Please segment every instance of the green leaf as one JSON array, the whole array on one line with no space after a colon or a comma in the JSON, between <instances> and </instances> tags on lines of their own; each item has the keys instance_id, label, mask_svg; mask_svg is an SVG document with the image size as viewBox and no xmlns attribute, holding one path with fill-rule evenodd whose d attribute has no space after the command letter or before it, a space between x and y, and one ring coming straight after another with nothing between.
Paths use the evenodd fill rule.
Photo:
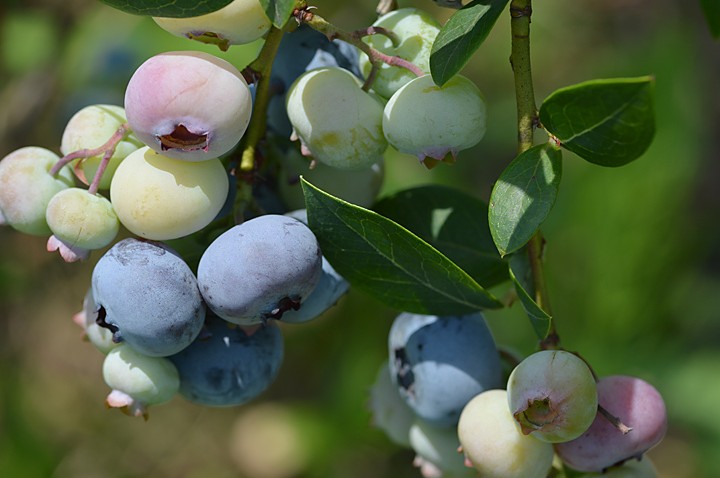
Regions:
<instances>
[{"instance_id":1,"label":"green leaf","mask_svg":"<svg viewBox=\"0 0 720 478\"><path fill-rule=\"evenodd\" d=\"M198 16L213 12L222 8L229 4L233 0L205 0L201 1L195 0L100 0L110 6L128 13L139 15L165 17L181 18Z\"/></svg>"},{"instance_id":2,"label":"green leaf","mask_svg":"<svg viewBox=\"0 0 720 478\"><path fill-rule=\"evenodd\" d=\"M714 38L720 38L720 1L716 0L701 0L702 8L710 30Z\"/></svg>"},{"instance_id":3,"label":"green leaf","mask_svg":"<svg viewBox=\"0 0 720 478\"><path fill-rule=\"evenodd\" d=\"M552 144L536 145L516 157L501 174L491 193L489 215L489 226L495 245L503 256L519 249L527 243L547 217L556 200L562 171L562 152Z\"/></svg>"},{"instance_id":4,"label":"green leaf","mask_svg":"<svg viewBox=\"0 0 720 478\"><path fill-rule=\"evenodd\" d=\"M440 251L466 272L479 284L488 288L508 280L507 263L501 259L493 242L487 222L488 209L485 203L456 189L439 185L428 185L402 191L381 200L372 208L378 213L400 224Z\"/></svg>"},{"instance_id":5,"label":"green leaf","mask_svg":"<svg viewBox=\"0 0 720 478\"><path fill-rule=\"evenodd\" d=\"M549 333L552 319L534 300L535 291L532 280L531 269L526 248L509 256L510 275L521 303L529 318L532 326L536 334L540 340L545 339Z\"/></svg>"},{"instance_id":6,"label":"green leaf","mask_svg":"<svg viewBox=\"0 0 720 478\"><path fill-rule=\"evenodd\" d=\"M272 20L274 26L282 29L290 17L295 7L296 1L294 0L259 0L268 18Z\"/></svg>"},{"instance_id":7,"label":"green leaf","mask_svg":"<svg viewBox=\"0 0 720 478\"><path fill-rule=\"evenodd\" d=\"M473 54L487 37L509 0L474 0L453 14L441 30L435 40L432 49L430 59L430 67L433 80L440 87L461 70Z\"/></svg>"},{"instance_id":8,"label":"green leaf","mask_svg":"<svg viewBox=\"0 0 720 478\"><path fill-rule=\"evenodd\" d=\"M655 131L654 111L652 97L654 80L650 77L621 79L593 80L557 90L546 99L540 108L540 120L545 129L559 140L562 146L588 161L599 165L612 167L624 165L640 157L650 145Z\"/></svg>"},{"instance_id":9,"label":"green leaf","mask_svg":"<svg viewBox=\"0 0 720 478\"><path fill-rule=\"evenodd\" d=\"M444 315L465 314L485 308L501 308L502 304L478 284L466 273L441 253L400 225L376 213L351 204L334 197L318 189L303 179L302 185L306 200L309 226L318 238L324 256L352 285L390 306L399 310L421 314Z\"/></svg>"}]
</instances>

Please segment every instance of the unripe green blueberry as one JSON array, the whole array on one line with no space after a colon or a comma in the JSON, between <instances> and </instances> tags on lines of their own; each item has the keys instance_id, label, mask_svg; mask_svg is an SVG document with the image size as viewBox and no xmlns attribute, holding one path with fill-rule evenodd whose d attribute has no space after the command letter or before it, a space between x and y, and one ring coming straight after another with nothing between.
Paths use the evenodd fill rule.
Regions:
<instances>
[{"instance_id":1,"label":"unripe green blueberry","mask_svg":"<svg viewBox=\"0 0 720 478\"><path fill-rule=\"evenodd\" d=\"M632 429L625 434L601 413L597 414L589 429L578 438L569 442L557 444L555 448L558 455L567 465L579 471L590 472L600 472L610 467L628 460L641 457L643 453L660 442L664 436L667 428L667 416L665 404L659 392L649 383L639 378L619 375L600 378L597 384L599 403L609 414L619 419L622 424Z\"/></svg>"},{"instance_id":2,"label":"unripe green blueberry","mask_svg":"<svg viewBox=\"0 0 720 478\"><path fill-rule=\"evenodd\" d=\"M507 394L505 390L490 390L477 395L466 405L461 414L458 425L458 437L465 455L474 468L478 470L483 478L545 478L550 470L553 459L553 445L523 434L514 419L507 406Z\"/></svg>"},{"instance_id":3,"label":"unripe green blueberry","mask_svg":"<svg viewBox=\"0 0 720 478\"><path fill-rule=\"evenodd\" d=\"M62 137L60 150L63 155L67 155L78 150L98 148L107 142L126 121L125 110L120 106L100 104L88 106L80 110L72 116L65 128ZM130 132L123 140L118 143L99 184L99 189L108 189L114 172L121 161L128 155L144 145ZM100 154L81 160L80 167L88 183L92 182L103 156Z\"/></svg>"},{"instance_id":4,"label":"unripe green blueberry","mask_svg":"<svg viewBox=\"0 0 720 478\"><path fill-rule=\"evenodd\" d=\"M134 234L148 239L163 240L183 237L201 229L211 222L222 208L228 193L229 184L228 177L222 164L218 159L199 162L188 162L169 158L145 147L136 151L126 158L117 169L111 184L110 193L111 201L121 223Z\"/></svg>"},{"instance_id":5,"label":"unripe green blueberry","mask_svg":"<svg viewBox=\"0 0 720 478\"><path fill-rule=\"evenodd\" d=\"M381 161L383 154L387 147L387 142L382 131L382 116L383 106L379 100L362 90L360 80L347 70L337 67L328 67L309 71L300 76L291 86L287 93L286 104L289 119L293 127L294 133L302 142L304 152L311 155L320 162L339 169L363 169Z\"/></svg>"},{"instance_id":6,"label":"unripe green blueberry","mask_svg":"<svg viewBox=\"0 0 720 478\"><path fill-rule=\"evenodd\" d=\"M165 52L150 58L137 69L128 83L125 95L125 108L129 125L139 139L154 150L172 158L190 161L200 161L214 159L228 152L238 144L246 129L251 115L252 103L250 90L241 73L230 63L207 53L192 51Z\"/></svg>"},{"instance_id":7,"label":"unripe green blueberry","mask_svg":"<svg viewBox=\"0 0 720 478\"><path fill-rule=\"evenodd\" d=\"M399 445L409 447L410 443L409 436L410 428L417 417L400 395L397 385L393 382L387 360L381 366L370 392L370 399L369 404L372 414L374 425L383 430L390 440Z\"/></svg>"},{"instance_id":8,"label":"unripe green blueberry","mask_svg":"<svg viewBox=\"0 0 720 478\"><path fill-rule=\"evenodd\" d=\"M564 442L576 438L586 431L594 419L598 408L597 386L593 375L586 363L574 354L560 350L544 350L531 355L524 360L514 369L509 378L507 387L509 408L524 433L531 434L537 439L553 443Z\"/></svg>"},{"instance_id":9,"label":"unripe green blueberry","mask_svg":"<svg viewBox=\"0 0 720 478\"><path fill-rule=\"evenodd\" d=\"M103 364L103 378L112 391L107 397L106 402L109 407L122 409L130 415L147 417L147 406L164 403L172 399L179 390L180 381L177 370L169 359L162 357L151 357L140 354L126 344L121 344L108 353Z\"/></svg>"},{"instance_id":10,"label":"unripe green blueberry","mask_svg":"<svg viewBox=\"0 0 720 478\"><path fill-rule=\"evenodd\" d=\"M430 72L429 60L433 42L440 30L441 26L438 21L427 12L414 8L400 8L382 16L372 25L391 30L400 42L394 47L391 40L386 36L379 34L368 36L362 39L373 48L389 55L399 57L409 61L426 73ZM384 98L389 98L401 87L414 78L415 74L405 68L382 63L371 88ZM366 77L371 72L371 64L367 55L361 53L359 62L363 73Z\"/></svg>"},{"instance_id":11,"label":"unripe green blueberry","mask_svg":"<svg viewBox=\"0 0 720 478\"><path fill-rule=\"evenodd\" d=\"M429 74L414 79L403 86L391 97L384 109L382 125L385 136L390 144L401 152L416 155L422 162L427 157L442 161L449 153L454 158L458 151L470 148L479 142L485 134L486 112L486 105L480 90L467 78L457 75L441 87L437 86ZM432 166L435 162L429 161L427 165Z\"/></svg>"},{"instance_id":12,"label":"unripe green blueberry","mask_svg":"<svg viewBox=\"0 0 720 478\"><path fill-rule=\"evenodd\" d=\"M24 147L8 154L0 162L0 208L7 224L20 231L29 234L42 236L52 234L46 220L46 211L48 203L55 194L62 190L73 186L73 177L71 169L67 166L63 167L55 178L48 173L60 158L56 154L49 150L37 147Z\"/></svg>"},{"instance_id":13,"label":"unripe green blueberry","mask_svg":"<svg viewBox=\"0 0 720 478\"><path fill-rule=\"evenodd\" d=\"M409 435L410 445L417 455L414 464L422 469L427 477L427 469L433 470L444 478L451 476L456 477L476 477L477 473L474 469L466 466L463 455L458 450L460 445L456 427L441 427L435 426L417 417L410 428Z\"/></svg>"},{"instance_id":14,"label":"unripe green blueberry","mask_svg":"<svg viewBox=\"0 0 720 478\"><path fill-rule=\"evenodd\" d=\"M106 198L99 194L90 194L87 190L79 188L68 188L57 193L49 202L46 212L46 220L53 234L62 241L72 246L92 250L103 248L112 242L119 230L119 222L111 203Z\"/></svg>"},{"instance_id":15,"label":"unripe green blueberry","mask_svg":"<svg viewBox=\"0 0 720 478\"><path fill-rule=\"evenodd\" d=\"M221 50L226 51L229 46L249 43L262 37L269 29L271 24L259 0L234 0L223 8L201 16L182 18L153 17L154 21L162 28L171 34L181 37L185 37L205 43L218 45Z\"/></svg>"}]
</instances>

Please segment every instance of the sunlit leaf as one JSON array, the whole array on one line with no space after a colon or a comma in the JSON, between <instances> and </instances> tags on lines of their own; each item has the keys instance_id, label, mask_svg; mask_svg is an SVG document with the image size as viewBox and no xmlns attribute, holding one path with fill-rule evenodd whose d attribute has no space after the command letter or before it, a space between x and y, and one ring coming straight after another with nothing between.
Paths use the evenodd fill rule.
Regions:
<instances>
[{"instance_id":1,"label":"sunlit leaf","mask_svg":"<svg viewBox=\"0 0 720 478\"><path fill-rule=\"evenodd\" d=\"M556 200L562 172L562 152L551 143L533 147L516 157L501 174L493 189L490 200L489 225L493 240L502 255L510 253L522 247L527 243L547 217Z\"/></svg>"},{"instance_id":2,"label":"sunlit leaf","mask_svg":"<svg viewBox=\"0 0 720 478\"><path fill-rule=\"evenodd\" d=\"M540 109L540 120L544 128L561 142L562 146L590 162L604 166L620 166L639 158L650 145L655 131L654 109L652 96L654 80L650 77L637 78L593 80L557 90L544 101Z\"/></svg>"},{"instance_id":3,"label":"sunlit leaf","mask_svg":"<svg viewBox=\"0 0 720 478\"><path fill-rule=\"evenodd\" d=\"M378 300L396 309L413 313L441 315L470 313L485 308L501 308L502 304L448 258L414 234L393 221L374 212L351 204L336 198L320 190L303 180L302 185L305 194L309 226L318 238L323 254L333 267L355 287L371 295Z\"/></svg>"},{"instance_id":4,"label":"sunlit leaf","mask_svg":"<svg viewBox=\"0 0 720 478\"><path fill-rule=\"evenodd\" d=\"M430 67L432 76L435 83L441 86L461 70L488 35L495 23L507 4L509 0L474 0L453 14L441 30L434 42L430 59Z\"/></svg>"}]
</instances>

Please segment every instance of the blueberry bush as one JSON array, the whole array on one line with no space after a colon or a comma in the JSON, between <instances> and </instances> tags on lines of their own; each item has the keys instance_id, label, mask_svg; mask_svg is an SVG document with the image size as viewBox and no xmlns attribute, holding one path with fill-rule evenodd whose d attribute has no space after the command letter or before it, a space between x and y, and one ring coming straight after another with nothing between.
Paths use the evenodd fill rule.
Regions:
<instances>
[{"instance_id":1,"label":"blueberry bush","mask_svg":"<svg viewBox=\"0 0 720 478\"><path fill-rule=\"evenodd\" d=\"M295 0L77 0L62 7L48 0L0 6L0 88L7 107L0 115L0 296L3 313L0 354L0 474L10 476L240 476L252 478L329 477L654 477L717 476L720 424L712 413L720 388L712 377L719 361L715 299L719 295L716 166L719 74L717 59L720 13L711 1L534 2L530 0L441 0L334 2Z\"/></svg>"}]
</instances>

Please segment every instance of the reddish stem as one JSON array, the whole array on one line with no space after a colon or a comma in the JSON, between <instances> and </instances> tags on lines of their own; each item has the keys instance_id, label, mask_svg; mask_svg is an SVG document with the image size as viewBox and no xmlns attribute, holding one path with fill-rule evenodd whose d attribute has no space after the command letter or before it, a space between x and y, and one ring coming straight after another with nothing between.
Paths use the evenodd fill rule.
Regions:
<instances>
[{"instance_id":1,"label":"reddish stem","mask_svg":"<svg viewBox=\"0 0 720 478\"><path fill-rule=\"evenodd\" d=\"M57 175L64 166L77 159L83 158L88 158L102 154L109 153L109 158L113 155L116 147L130 131L128 123L123 123L106 143L97 148L91 149L83 149L72 152L64 156L56 163L52 167L49 172L53 176ZM98 176L96 172L96 178L93 178L93 184ZM102 174L99 168L98 173ZM105 167L101 170L104 171Z\"/></svg>"}]
</instances>

